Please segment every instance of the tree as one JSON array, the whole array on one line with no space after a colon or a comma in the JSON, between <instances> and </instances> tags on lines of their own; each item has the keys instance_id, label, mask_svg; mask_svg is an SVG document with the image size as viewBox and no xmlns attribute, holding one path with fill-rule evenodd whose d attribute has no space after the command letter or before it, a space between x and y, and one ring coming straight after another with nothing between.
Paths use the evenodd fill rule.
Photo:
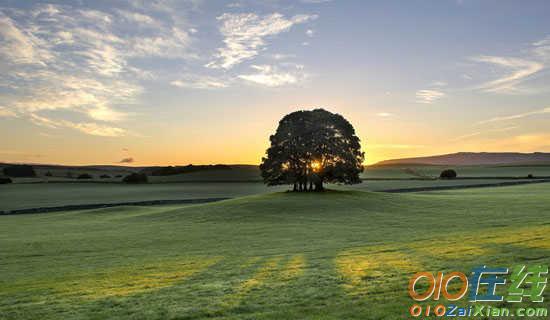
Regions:
<instances>
[{"instance_id":1,"label":"tree","mask_svg":"<svg viewBox=\"0 0 550 320\"><path fill-rule=\"evenodd\" d=\"M90 174L86 173L84 173L79 175L78 174L77 179L93 179L93 178Z\"/></svg>"},{"instance_id":2,"label":"tree","mask_svg":"<svg viewBox=\"0 0 550 320\"><path fill-rule=\"evenodd\" d=\"M455 170L451 169L446 169L441 172L440 177L442 179L453 179L457 177L457 174Z\"/></svg>"},{"instance_id":3,"label":"tree","mask_svg":"<svg viewBox=\"0 0 550 320\"><path fill-rule=\"evenodd\" d=\"M132 173L124 177L122 181L125 183L131 184L146 183L148 182L148 179L146 174L142 173Z\"/></svg>"},{"instance_id":4,"label":"tree","mask_svg":"<svg viewBox=\"0 0 550 320\"><path fill-rule=\"evenodd\" d=\"M0 184L5 184L12 183L12 180L10 178L6 177L4 177L0 176Z\"/></svg>"},{"instance_id":5,"label":"tree","mask_svg":"<svg viewBox=\"0 0 550 320\"><path fill-rule=\"evenodd\" d=\"M6 166L3 170L4 175L8 176L9 177L36 177L36 173L31 165L10 165Z\"/></svg>"},{"instance_id":6,"label":"tree","mask_svg":"<svg viewBox=\"0 0 550 320\"><path fill-rule=\"evenodd\" d=\"M281 119L275 134L270 136L271 145L267 150L260 167L264 182L269 185L293 184L293 191L311 191L315 185L315 191L323 191L323 183L339 183L350 184L361 183L359 175L363 170L364 152L361 151L360 140L355 134L353 126L341 115L332 113L323 109L316 109L311 111L299 111L291 113Z\"/></svg>"}]
</instances>

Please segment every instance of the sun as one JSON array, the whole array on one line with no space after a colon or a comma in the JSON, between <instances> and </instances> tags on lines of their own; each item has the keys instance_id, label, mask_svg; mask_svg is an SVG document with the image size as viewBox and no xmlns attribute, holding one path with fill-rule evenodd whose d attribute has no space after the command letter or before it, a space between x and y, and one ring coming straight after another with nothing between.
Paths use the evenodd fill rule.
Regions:
<instances>
[{"instance_id":1,"label":"sun","mask_svg":"<svg viewBox=\"0 0 550 320\"><path fill-rule=\"evenodd\" d=\"M320 162L318 161L312 161L310 165L312 170L315 172L318 172L322 167Z\"/></svg>"}]
</instances>

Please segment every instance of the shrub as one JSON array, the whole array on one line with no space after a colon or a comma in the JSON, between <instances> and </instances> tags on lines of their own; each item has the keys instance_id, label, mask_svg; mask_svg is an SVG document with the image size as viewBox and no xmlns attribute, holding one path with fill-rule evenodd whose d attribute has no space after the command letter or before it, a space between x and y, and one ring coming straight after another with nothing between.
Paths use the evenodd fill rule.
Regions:
<instances>
[{"instance_id":1,"label":"shrub","mask_svg":"<svg viewBox=\"0 0 550 320\"><path fill-rule=\"evenodd\" d=\"M36 173L31 165L11 165L6 167L3 170L4 175L11 177L36 177Z\"/></svg>"},{"instance_id":2,"label":"shrub","mask_svg":"<svg viewBox=\"0 0 550 320\"><path fill-rule=\"evenodd\" d=\"M104 174L99 177L102 179L106 179L111 178L111 176L106 174Z\"/></svg>"},{"instance_id":3,"label":"shrub","mask_svg":"<svg viewBox=\"0 0 550 320\"><path fill-rule=\"evenodd\" d=\"M0 177L0 184L5 184L12 183L12 180L10 178L6 177Z\"/></svg>"},{"instance_id":4,"label":"shrub","mask_svg":"<svg viewBox=\"0 0 550 320\"><path fill-rule=\"evenodd\" d=\"M45 173L45 176L48 177L52 177L53 176L51 172L49 171Z\"/></svg>"},{"instance_id":5,"label":"shrub","mask_svg":"<svg viewBox=\"0 0 550 320\"><path fill-rule=\"evenodd\" d=\"M122 176L121 174L118 174L114 177L119 178L123 177Z\"/></svg>"},{"instance_id":6,"label":"shrub","mask_svg":"<svg viewBox=\"0 0 550 320\"><path fill-rule=\"evenodd\" d=\"M147 183L148 181L147 175L143 173L132 173L123 178L123 182L131 184L143 183Z\"/></svg>"},{"instance_id":7,"label":"shrub","mask_svg":"<svg viewBox=\"0 0 550 320\"><path fill-rule=\"evenodd\" d=\"M528 174L527 177L529 179L533 179L534 178L533 174Z\"/></svg>"},{"instance_id":8,"label":"shrub","mask_svg":"<svg viewBox=\"0 0 550 320\"><path fill-rule=\"evenodd\" d=\"M451 169L446 169L441 172L440 177L442 179L453 179L457 177L457 174L455 170Z\"/></svg>"},{"instance_id":9,"label":"shrub","mask_svg":"<svg viewBox=\"0 0 550 320\"><path fill-rule=\"evenodd\" d=\"M81 174L77 176L77 179L90 179L94 178L89 174L85 173L83 174Z\"/></svg>"}]
</instances>

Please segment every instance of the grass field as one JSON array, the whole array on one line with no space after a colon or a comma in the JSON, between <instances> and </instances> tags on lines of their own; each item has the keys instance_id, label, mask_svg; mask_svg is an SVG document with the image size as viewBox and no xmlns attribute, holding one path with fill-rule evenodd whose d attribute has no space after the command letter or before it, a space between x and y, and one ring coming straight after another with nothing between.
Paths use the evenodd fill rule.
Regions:
<instances>
[{"instance_id":1,"label":"grass field","mask_svg":"<svg viewBox=\"0 0 550 320\"><path fill-rule=\"evenodd\" d=\"M268 187L258 182L189 182L185 183L154 183L142 185L130 185L118 183L21 183L5 185L0 185L0 210L11 210L84 204L96 204L130 202L153 200L169 200L219 198L232 198L242 196L288 190L289 186ZM472 185L521 180L491 179L467 179L465 180L370 180L353 186L328 186L340 190L379 191L393 189L466 185Z\"/></svg>"},{"instance_id":2,"label":"grass field","mask_svg":"<svg viewBox=\"0 0 550 320\"><path fill-rule=\"evenodd\" d=\"M407 295L408 277L418 271L469 271L477 265L502 266L548 264L550 260L550 183L512 187L445 191L416 194L390 194L354 191L333 191L322 194L276 193L250 196L214 203L188 206L128 207L31 215L0 216L0 318L5 319L366 319L390 319L405 318L412 300ZM545 302L550 298L546 289Z\"/></svg>"},{"instance_id":3,"label":"grass field","mask_svg":"<svg viewBox=\"0 0 550 320\"><path fill-rule=\"evenodd\" d=\"M482 165L460 166L419 165L393 165L389 166L373 166L367 167L365 171L362 175L364 178L377 179L399 178L403 179L412 178L438 178L442 170L449 168L456 170L459 178L466 178L477 177L481 178L496 177L525 177L530 174L540 177L550 177L550 165Z\"/></svg>"}]
</instances>

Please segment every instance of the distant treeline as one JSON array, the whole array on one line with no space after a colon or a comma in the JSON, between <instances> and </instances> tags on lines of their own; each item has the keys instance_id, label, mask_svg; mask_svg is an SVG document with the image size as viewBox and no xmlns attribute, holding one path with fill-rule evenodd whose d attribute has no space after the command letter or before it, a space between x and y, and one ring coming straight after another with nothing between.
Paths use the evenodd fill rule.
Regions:
<instances>
[{"instance_id":1,"label":"distant treeline","mask_svg":"<svg viewBox=\"0 0 550 320\"><path fill-rule=\"evenodd\" d=\"M31 165L10 165L3 168L3 173L5 176L12 177L36 177L36 173Z\"/></svg>"},{"instance_id":2,"label":"distant treeline","mask_svg":"<svg viewBox=\"0 0 550 320\"><path fill-rule=\"evenodd\" d=\"M140 172L152 176L166 176L173 175L182 174L200 171L225 170L231 170L232 168L228 165L217 164L215 165L193 165L192 164L185 166L178 166L156 167L143 168Z\"/></svg>"}]
</instances>

